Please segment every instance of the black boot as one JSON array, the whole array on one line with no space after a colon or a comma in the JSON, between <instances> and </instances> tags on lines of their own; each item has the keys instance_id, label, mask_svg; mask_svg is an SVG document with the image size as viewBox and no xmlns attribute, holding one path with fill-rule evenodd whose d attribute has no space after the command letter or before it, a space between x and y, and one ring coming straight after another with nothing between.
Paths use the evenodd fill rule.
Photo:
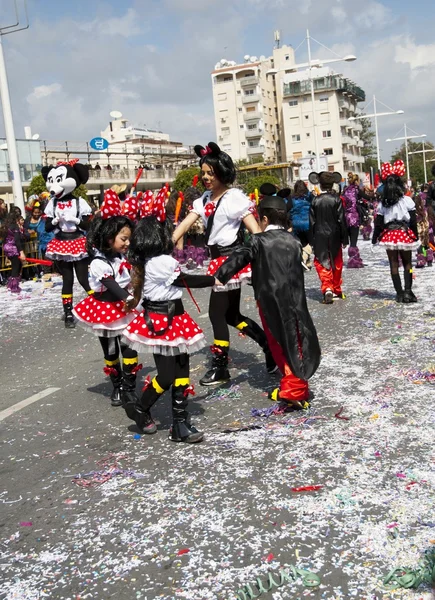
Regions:
<instances>
[{"instance_id":1,"label":"black boot","mask_svg":"<svg viewBox=\"0 0 435 600\"><path fill-rule=\"evenodd\" d=\"M137 358L131 359L123 359L123 374L122 397L122 405L129 403L138 404L138 398L136 392L136 382L137 374L142 368L142 364L138 364Z\"/></svg>"},{"instance_id":2,"label":"black boot","mask_svg":"<svg viewBox=\"0 0 435 600\"><path fill-rule=\"evenodd\" d=\"M173 423L169 435L169 439L174 442L197 443L202 441L204 436L203 432L198 431L195 427L191 425L189 415L187 410L188 402L188 396L190 393L194 393L192 387L188 385L180 385L176 386L175 383L172 388L172 403Z\"/></svg>"},{"instance_id":3,"label":"black boot","mask_svg":"<svg viewBox=\"0 0 435 600\"><path fill-rule=\"evenodd\" d=\"M70 298L64 298L63 300L64 316L65 328L71 329L76 327L72 312L73 304L72 306L73 301L72 297Z\"/></svg>"},{"instance_id":4,"label":"black boot","mask_svg":"<svg viewBox=\"0 0 435 600\"><path fill-rule=\"evenodd\" d=\"M276 372L278 368L269 349L266 336L262 328L254 321L246 317L245 316L245 321L236 326L237 329L252 339L262 348L265 355L266 368L268 373L272 374Z\"/></svg>"},{"instance_id":5,"label":"black boot","mask_svg":"<svg viewBox=\"0 0 435 600\"><path fill-rule=\"evenodd\" d=\"M119 362L115 364L107 365L104 369L104 373L110 377L113 387L112 392L110 396L111 405L115 407L123 405L122 398L122 386L123 380L122 373Z\"/></svg>"},{"instance_id":6,"label":"black boot","mask_svg":"<svg viewBox=\"0 0 435 600\"><path fill-rule=\"evenodd\" d=\"M396 293L396 302L398 303L402 303L403 301L404 294L402 286L401 278L399 274L392 274L391 276Z\"/></svg>"},{"instance_id":7,"label":"black boot","mask_svg":"<svg viewBox=\"0 0 435 600\"><path fill-rule=\"evenodd\" d=\"M155 378L151 382L149 381L145 384L141 398L138 402L127 402L124 406L127 416L134 421L143 434L152 434L157 431L157 427L150 413L150 409L165 391L160 387Z\"/></svg>"},{"instance_id":8,"label":"black boot","mask_svg":"<svg viewBox=\"0 0 435 600\"><path fill-rule=\"evenodd\" d=\"M417 298L416 297L412 291L412 285L413 281L412 276L412 271L409 271L405 270L404 273L405 286L405 290L403 296L403 303L413 303L417 302Z\"/></svg>"},{"instance_id":9,"label":"black boot","mask_svg":"<svg viewBox=\"0 0 435 600\"><path fill-rule=\"evenodd\" d=\"M221 384L228 382L230 379L230 374L228 368L228 348L224 348L220 346L215 345L210 348L213 354L211 370L210 368L200 381L200 385L205 386L209 386Z\"/></svg>"}]
</instances>

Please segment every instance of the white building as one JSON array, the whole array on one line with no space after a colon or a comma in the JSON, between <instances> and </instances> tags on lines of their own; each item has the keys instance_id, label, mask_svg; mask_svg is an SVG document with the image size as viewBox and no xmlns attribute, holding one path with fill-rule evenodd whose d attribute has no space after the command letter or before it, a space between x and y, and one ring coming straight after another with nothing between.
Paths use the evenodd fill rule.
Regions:
<instances>
[{"instance_id":1,"label":"white building","mask_svg":"<svg viewBox=\"0 0 435 600\"><path fill-rule=\"evenodd\" d=\"M212 73L214 108L218 144L235 159L252 159L256 162L291 162L315 155L313 112L308 71L298 71L292 46L274 48L273 57L245 57L245 62L241 64L223 60L218 63ZM328 169L341 171L342 175L349 171L361 172L364 160L361 154L363 143L360 138L362 126L359 122L349 121L349 117L358 114L357 104L365 99L365 92L348 79L326 67L314 68L313 77L315 96L315 119L319 154L328 156Z\"/></svg>"}]
</instances>

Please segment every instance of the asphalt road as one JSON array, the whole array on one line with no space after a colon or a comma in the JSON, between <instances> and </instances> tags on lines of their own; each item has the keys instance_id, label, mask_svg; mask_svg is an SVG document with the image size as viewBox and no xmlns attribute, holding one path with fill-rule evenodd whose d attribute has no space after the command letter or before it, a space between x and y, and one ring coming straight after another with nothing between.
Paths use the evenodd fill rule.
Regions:
<instances>
[{"instance_id":1,"label":"asphalt road","mask_svg":"<svg viewBox=\"0 0 435 600\"><path fill-rule=\"evenodd\" d=\"M415 567L425 551L435 548L435 506L434 401L435 337L434 270L418 270L414 289L421 302L408 306L395 305L384 253L373 255L363 244L364 269L344 272L347 300L323 306L315 271L305 275L309 306L321 340L323 363L310 383L314 396L310 412L254 417L251 409L270 409L267 393L278 381L266 374L260 349L248 339L232 331L232 382L214 390L200 388L197 382L209 363L207 350L193 356L191 374L197 392L191 404L195 424L207 433L203 444L192 446L169 443L170 401L168 393L156 406L155 414L160 423L157 435L140 437L122 410L109 406L110 385L103 374L99 341L79 328L66 332L60 319L59 287L43 290L40 284L26 284L22 297L11 299L4 289L0 289L1 417L1 598L6 600L140 598L232 599L245 583L293 564L319 574L321 586L309 589L298 582L288 582L263 598L371 599L409 598L427 600L435 597L427 586L418 590L386 589L381 578L397 565ZM199 315L186 295L185 304L212 341L207 314L207 290L194 292L203 312ZM252 288L244 288L243 310L256 317ZM4 411L51 388L57 389L13 413ZM152 359L143 353L141 378L153 372ZM317 491L295 492L291 489L308 485L322 485Z\"/></svg>"}]
</instances>

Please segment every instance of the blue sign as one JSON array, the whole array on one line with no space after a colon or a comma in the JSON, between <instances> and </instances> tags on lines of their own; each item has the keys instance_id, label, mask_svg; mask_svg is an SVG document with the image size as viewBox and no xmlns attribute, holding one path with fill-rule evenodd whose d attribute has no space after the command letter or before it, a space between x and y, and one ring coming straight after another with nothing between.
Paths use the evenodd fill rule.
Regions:
<instances>
[{"instance_id":1,"label":"blue sign","mask_svg":"<svg viewBox=\"0 0 435 600\"><path fill-rule=\"evenodd\" d=\"M109 143L105 138L99 137L95 137L89 143L92 149L99 151L102 151L107 149L109 145Z\"/></svg>"}]
</instances>

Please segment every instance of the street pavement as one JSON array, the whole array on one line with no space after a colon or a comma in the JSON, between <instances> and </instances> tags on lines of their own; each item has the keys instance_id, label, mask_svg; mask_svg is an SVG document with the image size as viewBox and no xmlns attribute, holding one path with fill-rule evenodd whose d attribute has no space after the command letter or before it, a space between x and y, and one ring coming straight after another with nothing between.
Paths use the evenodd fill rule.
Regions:
<instances>
[{"instance_id":1,"label":"street pavement","mask_svg":"<svg viewBox=\"0 0 435 600\"><path fill-rule=\"evenodd\" d=\"M310 384L314 397L309 411L271 415L267 393L280 381L265 371L262 352L252 341L232 330L231 383L220 388L204 389L197 383L210 362L207 348L192 357L191 379L197 390L191 402L194 424L206 434L204 443L197 445L173 444L167 438L170 421L170 396L166 394L153 411L160 424L155 436L140 436L122 409L109 406L110 385L104 374L99 341L80 328L65 331L61 319L59 279L51 290L38 283L26 283L19 299L0 288L1 395L0 399L1 455L1 600L72 599L230 599L250 597L244 585L293 565L317 573L321 584L314 588L304 587L300 577L260 596L266 599L427 599L435 597L426 584L415 590L385 587L382 579L397 565L416 569L425 552L435 549L435 468L434 433L435 313L434 296L435 268L417 270L414 288L419 304L396 305L384 251L371 254L368 244L361 242L365 269L344 271L345 300L323 306L316 272L305 274L309 307L321 341L323 362ZM207 314L207 289L193 292L202 310L199 315L186 293L185 305L213 342ZM256 316L252 287L244 287L242 308L250 317ZM143 353L141 379L154 372L151 356ZM304 486L322 486L312 491L291 491ZM28 406L16 405L30 398ZM77 300L84 294L77 288Z\"/></svg>"}]
</instances>

